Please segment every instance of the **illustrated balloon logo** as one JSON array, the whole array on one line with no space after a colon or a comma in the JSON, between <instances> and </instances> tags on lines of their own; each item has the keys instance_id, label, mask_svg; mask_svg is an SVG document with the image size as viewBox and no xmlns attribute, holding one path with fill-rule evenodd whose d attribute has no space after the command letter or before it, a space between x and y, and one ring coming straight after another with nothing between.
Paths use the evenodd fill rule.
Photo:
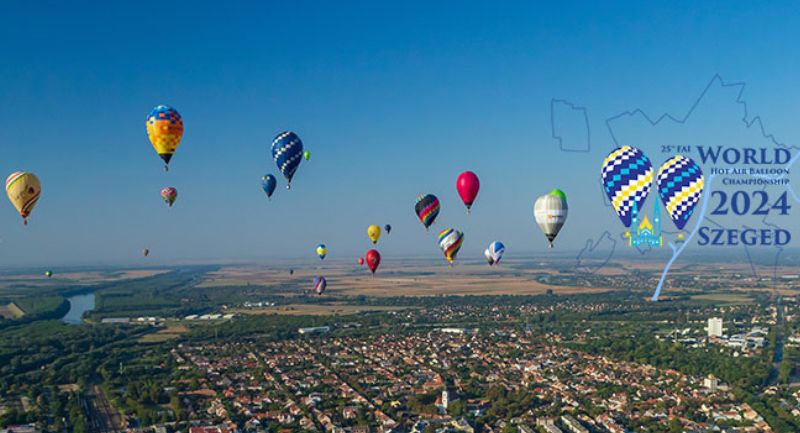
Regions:
<instances>
[{"instance_id":1,"label":"illustrated balloon logo","mask_svg":"<svg viewBox=\"0 0 800 433\"><path fill-rule=\"evenodd\" d=\"M148 115L146 121L147 133L152 145L165 164L165 170L168 170L168 166L170 161L180 144L184 130L184 126L182 118L176 109L165 105L159 105L152 109Z\"/></svg>"},{"instance_id":2,"label":"illustrated balloon logo","mask_svg":"<svg viewBox=\"0 0 800 433\"><path fill-rule=\"evenodd\" d=\"M534 205L534 216L537 224L548 240L549 244L548 248L553 248L553 242L565 223L568 213L568 208L566 196L562 190L554 189L549 193L538 198Z\"/></svg>"},{"instance_id":3,"label":"illustrated balloon logo","mask_svg":"<svg viewBox=\"0 0 800 433\"><path fill-rule=\"evenodd\" d=\"M704 178L702 170L696 162L689 158L681 155L676 155L664 163L657 172L657 187L658 193L670 217L678 230L682 230L691 217L704 189Z\"/></svg>"},{"instance_id":4,"label":"illustrated balloon logo","mask_svg":"<svg viewBox=\"0 0 800 433\"><path fill-rule=\"evenodd\" d=\"M615 211L625 227L630 227L634 205L638 209L642 209L650 190L653 179L653 170L651 162L641 150L630 146L623 146L611 152L605 159L602 165L601 171L603 187Z\"/></svg>"},{"instance_id":5,"label":"illustrated balloon logo","mask_svg":"<svg viewBox=\"0 0 800 433\"><path fill-rule=\"evenodd\" d=\"M172 187L166 187L161 190L161 196L165 203L172 207L177 198L178 194L176 188Z\"/></svg>"},{"instance_id":6,"label":"illustrated balloon logo","mask_svg":"<svg viewBox=\"0 0 800 433\"><path fill-rule=\"evenodd\" d=\"M325 277L321 276L316 276L313 282L313 289L317 294L318 295L322 295L325 290L327 286L327 282Z\"/></svg>"},{"instance_id":7,"label":"illustrated balloon logo","mask_svg":"<svg viewBox=\"0 0 800 433\"><path fill-rule=\"evenodd\" d=\"M292 179L303 157L303 144L300 138L294 132L286 131L277 135L273 141L271 149L273 159L279 170L287 180L287 189L290 189Z\"/></svg>"},{"instance_id":8,"label":"illustrated balloon logo","mask_svg":"<svg viewBox=\"0 0 800 433\"><path fill-rule=\"evenodd\" d=\"M465 171L458 176L456 186L459 194L467 209L467 212L470 213L471 208L476 198L480 188L480 183L476 174L470 171Z\"/></svg>"},{"instance_id":9,"label":"illustrated balloon logo","mask_svg":"<svg viewBox=\"0 0 800 433\"><path fill-rule=\"evenodd\" d=\"M320 259L320 260L324 260L327 254L328 250L325 244L318 244L316 248L316 252Z\"/></svg>"},{"instance_id":10,"label":"illustrated balloon logo","mask_svg":"<svg viewBox=\"0 0 800 433\"><path fill-rule=\"evenodd\" d=\"M452 266L462 245L464 236L463 232L452 228L448 228L440 232L438 239L439 246L448 261Z\"/></svg>"},{"instance_id":11,"label":"illustrated balloon logo","mask_svg":"<svg viewBox=\"0 0 800 433\"><path fill-rule=\"evenodd\" d=\"M371 249L366 253L365 257L365 261L368 267L371 271L373 275L379 267L381 260L381 256L379 252L375 249Z\"/></svg>"},{"instance_id":12,"label":"illustrated balloon logo","mask_svg":"<svg viewBox=\"0 0 800 433\"><path fill-rule=\"evenodd\" d=\"M415 211L420 221L427 230L434 222L440 211L440 203L437 197L431 194L427 194L418 196L415 205Z\"/></svg>"},{"instance_id":13,"label":"illustrated balloon logo","mask_svg":"<svg viewBox=\"0 0 800 433\"><path fill-rule=\"evenodd\" d=\"M262 188L266 194L268 198L271 198L275 190L277 185L277 181L275 176L269 174L262 176L261 181Z\"/></svg>"},{"instance_id":14,"label":"illustrated balloon logo","mask_svg":"<svg viewBox=\"0 0 800 433\"><path fill-rule=\"evenodd\" d=\"M41 186L38 177L32 173L24 172L15 172L8 177L5 185L8 198L23 219L24 225L27 225L27 219L40 197L41 193Z\"/></svg>"},{"instance_id":15,"label":"illustrated balloon logo","mask_svg":"<svg viewBox=\"0 0 800 433\"><path fill-rule=\"evenodd\" d=\"M381 234L381 230L379 226L374 224L368 227L367 233L370 240L373 244L376 244Z\"/></svg>"}]
</instances>

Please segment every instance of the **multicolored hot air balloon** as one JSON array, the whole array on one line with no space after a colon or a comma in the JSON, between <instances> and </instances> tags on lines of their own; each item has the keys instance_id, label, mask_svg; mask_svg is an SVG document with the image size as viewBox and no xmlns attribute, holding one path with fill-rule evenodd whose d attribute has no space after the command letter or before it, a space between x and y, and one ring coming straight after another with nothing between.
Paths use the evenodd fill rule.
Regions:
<instances>
[{"instance_id":1,"label":"multicolored hot air balloon","mask_svg":"<svg viewBox=\"0 0 800 433\"><path fill-rule=\"evenodd\" d=\"M392 228L390 224L386 224L384 227L385 232L386 230L387 235L390 234Z\"/></svg>"},{"instance_id":2,"label":"multicolored hot air balloon","mask_svg":"<svg viewBox=\"0 0 800 433\"><path fill-rule=\"evenodd\" d=\"M603 187L614 209L625 227L630 227L632 219L634 206L639 210L643 209L643 205L649 193L653 179L653 170L651 162L641 150L630 146L622 146L612 151L605 159L602 165L601 172Z\"/></svg>"},{"instance_id":3,"label":"multicolored hot air balloon","mask_svg":"<svg viewBox=\"0 0 800 433\"><path fill-rule=\"evenodd\" d=\"M172 187L166 187L161 190L161 196L165 203L167 203L171 207L176 200L178 195L176 188Z\"/></svg>"},{"instance_id":4,"label":"multicolored hot air balloon","mask_svg":"<svg viewBox=\"0 0 800 433\"><path fill-rule=\"evenodd\" d=\"M458 176L456 185L457 190L469 213L479 191L480 183L476 174L471 171L465 171Z\"/></svg>"},{"instance_id":5,"label":"multicolored hot air balloon","mask_svg":"<svg viewBox=\"0 0 800 433\"><path fill-rule=\"evenodd\" d=\"M307 150L303 152L303 156L306 161L310 160L311 155L310 151Z\"/></svg>"},{"instance_id":6,"label":"multicolored hot air balloon","mask_svg":"<svg viewBox=\"0 0 800 433\"><path fill-rule=\"evenodd\" d=\"M538 198L534 205L534 213L535 221L547 238L549 243L548 247L553 249L553 241L556 237L565 223L568 213L568 208L566 196L560 189L554 189L549 193Z\"/></svg>"},{"instance_id":7,"label":"multicolored hot air balloon","mask_svg":"<svg viewBox=\"0 0 800 433\"><path fill-rule=\"evenodd\" d=\"M375 249L371 249L366 253L365 257L365 261L369 269L371 270L372 274L374 274L379 266L381 261L381 256L379 252Z\"/></svg>"},{"instance_id":8,"label":"multicolored hot air balloon","mask_svg":"<svg viewBox=\"0 0 800 433\"><path fill-rule=\"evenodd\" d=\"M51 278L53 276L53 272L48 270L48 271L45 272L45 276L48 278Z\"/></svg>"},{"instance_id":9,"label":"multicolored hot air balloon","mask_svg":"<svg viewBox=\"0 0 800 433\"><path fill-rule=\"evenodd\" d=\"M32 173L26 172L14 172L6 179L6 189L8 198L19 213L23 219L24 225L27 225L27 218L32 211L40 197L41 191L41 186L38 177Z\"/></svg>"},{"instance_id":10,"label":"multicolored hot air balloon","mask_svg":"<svg viewBox=\"0 0 800 433\"><path fill-rule=\"evenodd\" d=\"M704 185L704 175L698 164L690 158L680 155L676 155L664 163L657 172L657 189L662 202L678 230L682 230L692 216L695 207L703 193Z\"/></svg>"},{"instance_id":11,"label":"multicolored hot air balloon","mask_svg":"<svg viewBox=\"0 0 800 433\"><path fill-rule=\"evenodd\" d=\"M440 211L440 204L438 198L431 194L417 196L415 207L415 211L418 217L426 229L427 230L434 222Z\"/></svg>"},{"instance_id":12,"label":"multicolored hot air balloon","mask_svg":"<svg viewBox=\"0 0 800 433\"><path fill-rule=\"evenodd\" d=\"M501 260L505 250L504 244L499 241L493 241L489 246L487 250L492 258L492 264L499 264L500 260Z\"/></svg>"},{"instance_id":13,"label":"multicolored hot air balloon","mask_svg":"<svg viewBox=\"0 0 800 433\"><path fill-rule=\"evenodd\" d=\"M183 120L178 112L174 108L164 105L159 105L152 109L148 115L146 121L147 132L150 140L155 150L165 163L165 170L168 170L168 165L172 157L180 144L184 130Z\"/></svg>"},{"instance_id":14,"label":"multicolored hot air balloon","mask_svg":"<svg viewBox=\"0 0 800 433\"><path fill-rule=\"evenodd\" d=\"M320 259L320 260L324 260L327 254L328 250L325 244L319 243L316 248L316 252Z\"/></svg>"},{"instance_id":15,"label":"multicolored hot air balloon","mask_svg":"<svg viewBox=\"0 0 800 433\"><path fill-rule=\"evenodd\" d=\"M303 156L303 144L300 138L294 132L286 131L277 135L273 141L271 148L273 159L279 170L287 180L287 189L290 189L292 179L295 173L298 168Z\"/></svg>"},{"instance_id":16,"label":"multicolored hot air balloon","mask_svg":"<svg viewBox=\"0 0 800 433\"><path fill-rule=\"evenodd\" d=\"M145 257L149 256L150 251L148 250L150 249L145 248L144 250L143 248L142 255Z\"/></svg>"},{"instance_id":17,"label":"multicolored hot air balloon","mask_svg":"<svg viewBox=\"0 0 800 433\"><path fill-rule=\"evenodd\" d=\"M486 258L489 265L492 266L494 263L494 259L492 254L489 250L488 247L486 250L485 248L484 254Z\"/></svg>"},{"instance_id":18,"label":"multicolored hot air balloon","mask_svg":"<svg viewBox=\"0 0 800 433\"><path fill-rule=\"evenodd\" d=\"M318 295L322 295L325 290L327 286L327 282L324 276L316 276L313 282L313 289Z\"/></svg>"},{"instance_id":19,"label":"multicolored hot air balloon","mask_svg":"<svg viewBox=\"0 0 800 433\"><path fill-rule=\"evenodd\" d=\"M261 177L262 188L266 194L268 198L271 198L276 188L277 184L276 177L270 174L268 174Z\"/></svg>"},{"instance_id":20,"label":"multicolored hot air balloon","mask_svg":"<svg viewBox=\"0 0 800 433\"><path fill-rule=\"evenodd\" d=\"M438 239L439 246L451 266L454 262L463 242L463 232L452 228L448 228L440 232Z\"/></svg>"},{"instance_id":21,"label":"multicolored hot air balloon","mask_svg":"<svg viewBox=\"0 0 800 433\"><path fill-rule=\"evenodd\" d=\"M368 227L367 233L370 240L373 244L376 244L381 234L381 230L379 226L374 224Z\"/></svg>"}]
</instances>

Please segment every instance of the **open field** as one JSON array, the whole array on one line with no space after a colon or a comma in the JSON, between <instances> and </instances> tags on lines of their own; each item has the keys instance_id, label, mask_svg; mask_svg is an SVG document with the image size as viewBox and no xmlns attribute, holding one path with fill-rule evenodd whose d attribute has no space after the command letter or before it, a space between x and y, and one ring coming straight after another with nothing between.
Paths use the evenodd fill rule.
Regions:
<instances>
[{"instance_id":1,"label":"open field","mask_svg":"<svg viewBox=\"0 0 800 433\"><path fill-rule=\"evenodd\" d=\"M750 296L739 293L711 293L709 294L704 294L691 296L691 299L696 300L712 301L716 303L733 304L749 304L755 302Z\"/></svg>"},{"instance_id":2,"label":"open field","mask_svg":"<svg viewBox=\"0 0 800 433\"><path fill-rule=\"evenodd\" d=\"M13 302L6 305L0 305L0 318L9 319L16 319L24 316L25 312L18 306Z\"/></svg>"},{"instance_id":3,"label":"open field","mask_svg":"<svg viewBox=\"0 0 800 433\"><path fill-rule=\"evenodd\" d=\"M187 326L183 325L170 325L165 328L153 333L142 336L138 341L142 343L157 343L166 341L177 338L189 330Z\"/></svg>"},{"instance_id":4,"label":"open field","mask_svg":"<svg viewBox=\"0 0 800 433\"><path fill-rule=\"evenodd\" d=\"M272 314L281 315L312 315L316 316L333 315L350 315L365 312L375 312L398 311L408 309L414 307L382 306L362 306L339 304L329 304L325 305L317 304L290 304L273 307L269 307L246 309L240 309L232 310L233 313L240 314L257 315L261 314L268 315Z\"/></svg>"}]
</instances>

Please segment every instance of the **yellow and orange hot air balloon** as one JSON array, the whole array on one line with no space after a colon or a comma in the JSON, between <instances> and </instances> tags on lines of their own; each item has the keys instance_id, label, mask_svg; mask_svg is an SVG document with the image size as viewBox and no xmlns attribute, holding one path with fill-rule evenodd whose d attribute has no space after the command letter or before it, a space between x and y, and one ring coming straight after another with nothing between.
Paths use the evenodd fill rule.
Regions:
<instances>
[{"instance_id":1,"label":"yellow and orange hot air balloon","mask_svg":"<svg viewBox=\"0 0 800 433\"><path fill-rule=\"evenodd\" d=\"M24 172L15 172L8 177L6 181L6 189L8 197L11 202L23 218L24 224L27 225L27 218L30 214L38 200L41 193L41 186L38 177L32 173Z\"/></svg>"},{"instance_id":2,"label":"yellow and orange hot air balloon","mask_svg":"<svg viewBox=\"0 0 800 433\"><path fill-rule=\"evenodd\" d=\"M151 142L156 151L165 163L165 170L168 170L168 164L179 146L184 130L183 120L177 110L171 107L164 105L154 107L147 117L146 124L148 135Z\"/></svg>"}]
</instances>

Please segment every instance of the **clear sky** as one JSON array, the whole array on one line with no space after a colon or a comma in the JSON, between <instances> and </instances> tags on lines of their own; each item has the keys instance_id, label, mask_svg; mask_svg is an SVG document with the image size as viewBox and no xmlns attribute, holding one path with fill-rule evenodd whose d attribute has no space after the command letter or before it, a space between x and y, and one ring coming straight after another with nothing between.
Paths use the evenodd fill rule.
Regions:
<instances>
[{"instance_id":1,"label":"clear sky","mask_svg":"<svg viewBox=\"0 0 800 433\"><path fill-rule=\"evenodd\" d=\"M23 169L40 175L43 194L26 228L7 200L0 203L0 265L142 263L140 249L150 247L153 263L217 259L268 261L279 257L310 258L318 241L328 244L331 258L348 259L368 250L367 225L391 223L395 230L378 245L384 256L431 256L438 254L435 233L450 225L467 232L462 257L478 258L490 240L503 239L511 253L545 253L546 243L532 220L534 198L558 186L568 194L572 214L557 242L560 249L574 252L603 227L612 228L617 218L600 202L596 179L603 155L614 146L604 119L638 107L657 116L664 112L684 114L716 73L729 82L745 81L748 109L785 143L798 144L800 8L795 3L697 2L441 2L175 2L30 2L4 3L0 23L0 175ZM563 98L588 108L594 153L586 158L560 152L550 133L550 99ZM186 131L168 174L148 141L143 120L152 106L169 103L183 115ZM269 149L272 136L285 129L296 130L313 156L301 164L290 192L273 164ZM466 168L477 172L483 184L472 215L468 218L454 188L457 175ZM412 210L416 195L427 191L438 195L444 208L430 234L425 232ZM260 176L274 172L281 181L270 203L260 191ZM181 195L171 210L160 201L159 189L174 185Z\"/></svg>"}]
</instances>

